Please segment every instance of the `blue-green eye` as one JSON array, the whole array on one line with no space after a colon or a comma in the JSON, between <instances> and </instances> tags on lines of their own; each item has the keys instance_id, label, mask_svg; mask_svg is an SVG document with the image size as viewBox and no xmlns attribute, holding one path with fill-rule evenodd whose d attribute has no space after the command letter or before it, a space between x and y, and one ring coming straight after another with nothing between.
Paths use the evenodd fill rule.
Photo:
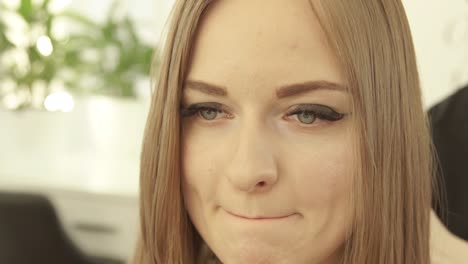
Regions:
<instances>
[{"instance_id":1,"label":"blue-green eye","mask_svg":"<svg viewBox=\"0 0 468 264\"><path fill-rule=\"evenodd\" d=\"M211 120L215 119L218 114L218 113L222 113L222 112L216 109L210 108L206 108L204 109L200 109L199 112L202 117L207 120Z\"/></svg>"},{"instance_id":2,"label":"blue-green eye","mask_svg":"<svg viewBox=\"0 0 468 264\"><path fill-rule=\"evenodd\" d=\"M344 114L337 112L329 107L323 105L315 104L302 104L297 106L287 113L287 116L297 115L297 119L302 123L308 125L314 123L318 119L328 121L332 121L332 122L340 120L344 117Z\"/></svg>"},{"instance_id":3,"label":"blue-green eye","mask_svg":"<svg viewBox=\"0 0 468 264\"><path fill-rule=\"evenodd\" d=\"M194 114L199 114L202 118L208 121L213 120L218 116L216 115L223 113L222 107L221 104L217 103L199 103L201 104L196 104L192 105L187 108L182 108L181 111L181 116L184 117L190 117L196 115Z\"/></svg>"},{"instance_id":4,"label":"blue-green eye","mask_svg":"<svg viewBox=\"0 0 468 264\"><path fill-rule=\"evenodd\" d=\"M316 115L314 113L308 112L303 112L299 114L298 115L298 119L303 123L308 124L312 124L316 119Z\"/></svg>"}]
</instances>

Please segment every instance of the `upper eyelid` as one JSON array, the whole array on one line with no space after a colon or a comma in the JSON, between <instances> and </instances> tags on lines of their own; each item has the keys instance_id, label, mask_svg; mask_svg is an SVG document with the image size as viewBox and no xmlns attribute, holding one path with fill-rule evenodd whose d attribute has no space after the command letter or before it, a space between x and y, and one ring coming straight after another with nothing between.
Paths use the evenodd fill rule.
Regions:
<instances>
[{"instance_id":1,"label":"upper eyelid","mask_svg":"<svg viewBox=\"0 0 468 264\"><path fill-rule=\"evenodd\" d=\"M221 103L213 102L204 102L200 103L191 103L181 104L180 108L183 109L187 109L197 107L208 107L222 109L228 110L229 108L225 106ZM301 108L299 107L308 108L306 107L313 108L327 108L336 112L339 112L333 107L329 106L318 103L300 103L294 105L293 108Z\"/></svg>"},{"instance_id":2,"label":"upper eyelid","mask_svg":"<svg viewBox=\"0 0 468 264\"><path fill-rule=\"evenodd\" d=\"M326 105L318 104L300 104L293 106L291 111L299 110L312 111L319 109L331 110L333 112L340 113L334 108Z\"/></svg>"},{"instance_id":3,"label":"upper eyelid","mask_svg":"<svg viewBox=\"0 0 468 264\"><path fill-rule=\"evenodd\" d=\"M222 104L213 102L210 102L206 103L200 103L188 104L187 106L181 105L181 109L180 110L182 115L185 116L190 116L197 113L198 112L202 109L205 108L213 109L215 110L224 112L224 113L228 114L225 107Z\"/></svg>"}]
</instances>

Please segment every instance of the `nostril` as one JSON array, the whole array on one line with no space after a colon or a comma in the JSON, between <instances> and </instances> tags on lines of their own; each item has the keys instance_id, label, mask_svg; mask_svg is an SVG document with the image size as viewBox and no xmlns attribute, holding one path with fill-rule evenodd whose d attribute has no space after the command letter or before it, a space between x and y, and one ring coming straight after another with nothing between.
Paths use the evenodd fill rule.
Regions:
<instances>
[{"instance_id":1,"label":"nostril","mask_svg":"<svg viewBox=\"0 0 468 264\"><path fill-rule=\"evenodd\" d=\"M266 183L263 181L262 181L257 184L257 185L261 187L265 185Z\"/></svg>"}]
</instances>

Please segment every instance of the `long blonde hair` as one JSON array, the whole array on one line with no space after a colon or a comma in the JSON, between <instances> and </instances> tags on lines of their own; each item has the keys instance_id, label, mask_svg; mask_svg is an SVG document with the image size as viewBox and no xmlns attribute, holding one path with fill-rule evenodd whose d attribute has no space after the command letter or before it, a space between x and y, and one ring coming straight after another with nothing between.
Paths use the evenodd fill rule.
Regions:
<instances>
[{"instance_id":1,"label":"long blonde hair","mask_svg":"<svg viewBox=\"0 0 468 264\"><path fill-rule=\"evenodd\" d=\"M311 7L317 15L347 79L349 92L352 96L352 109L356 136L354 152L357 162L354 173L354 188L352 192L353 224L345 246L344 263L397 263L401 264L430 263L429 244L429 223L433 168L432 148L427 119L422 107L420 86L412 39L404 9L400 0L318 0L311 3ZM200 252L207 248L191 222L184 207L181 189L180 160L180 120L179 111L182 87L188 68L191 50L199 20L212 0L177 0L171 14L169 28L164 45L159 71L153 74L156 80L141 153L140 200L141 233L133 262L137 264L191 264L209 262Z\"/></svg>"}]
</instances>

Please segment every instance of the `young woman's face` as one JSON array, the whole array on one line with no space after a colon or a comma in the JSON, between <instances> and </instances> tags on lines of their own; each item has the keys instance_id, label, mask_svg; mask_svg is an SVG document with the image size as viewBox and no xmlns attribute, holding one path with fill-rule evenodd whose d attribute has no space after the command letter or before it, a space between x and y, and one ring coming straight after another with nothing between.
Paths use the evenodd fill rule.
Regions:
<instances>
[{"instance_id":1,"label":"young woman's face","mask_svg":"<svg viewBox=\"0 0 468 264\"><path fill-rule=\"evenodd\" d=\"M184 201L191 220L204 240L222 262L230 264L257 263L334 263L341 254L346 231L350 222L348 197L351 185L352 147L350 108L351 99L344 89L345 81L339 69L336 58L327 43L323 32L307 0L292 1L288 0L240 0L236 1L217 1L207 10L200 24L184 89L182 118L182 173Z\"/></svg>"}]
</instances>

